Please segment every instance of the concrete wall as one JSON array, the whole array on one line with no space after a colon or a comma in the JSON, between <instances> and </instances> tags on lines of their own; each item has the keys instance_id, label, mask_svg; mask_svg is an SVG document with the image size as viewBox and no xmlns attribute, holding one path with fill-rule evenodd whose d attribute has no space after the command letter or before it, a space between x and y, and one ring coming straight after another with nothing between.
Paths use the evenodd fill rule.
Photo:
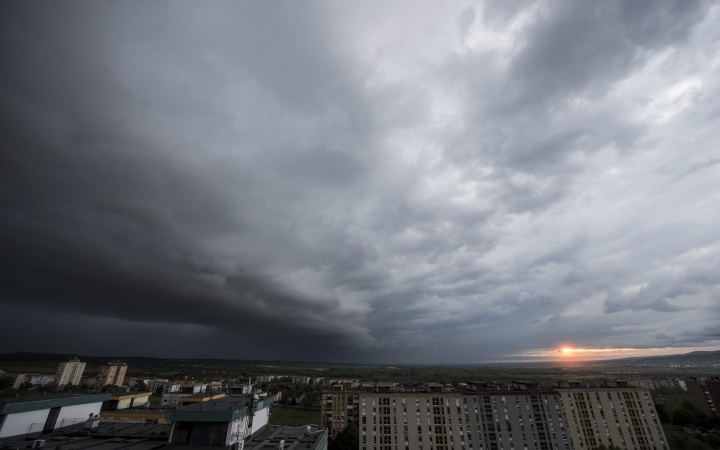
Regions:
<instances>
[{"instance_id":1,"label":"concrete wall","mask_svg":"<svg viewBox=\"0 0 720 450\"><path fill-rule=\"evenodd\" d=\"M269 416L269 412L270 408L268 407L260 410L255 413L253 420L253 428L252 432L254 433L259 430L268 425Z\"/></svg>"},{"instance_id":2,"label":"concrete wall","mask_svg":"<svg viewBox=\"0 0 720 450\"><path fill-rule=\"evenodd\" d=\"M126 399L122 399L118 400L117 410L130 408L132 404L132 398L128 398Z\"/></svg>"},{"instance_id":3,"label":"concrete wall","mask_svg":"<svg viewBox=\"0 0 720 450\"><path fill-rule=\"evenodd\" d=\"M45 410L31 411L12 414L8 414L0 431L0 438L19 435L23 435L28 433L32 424L37 423L44 425L48 417L50 409L43 409Z\"/></svg>"}]
</instances>

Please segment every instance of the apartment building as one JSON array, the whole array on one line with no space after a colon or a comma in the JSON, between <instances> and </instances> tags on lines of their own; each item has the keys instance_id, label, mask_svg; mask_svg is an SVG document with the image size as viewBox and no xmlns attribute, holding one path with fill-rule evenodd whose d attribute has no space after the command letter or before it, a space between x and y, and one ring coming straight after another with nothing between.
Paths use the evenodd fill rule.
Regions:
<instances>
[{"instance_id":1,"label":"apartment building","mask_svg":"<svg viewBox=\"0 0 720 450\"><path fill-rule=\"evenodd\" d=\"M600 383L601 387L595 388L580 387L578 383L559 383L557 392L560 397L568 434L570 447L579 450L595 450L600 444L613 445L630 450L668 450L669 447L653 402L648 390L629 386L627 382L614 381Z\"/></svg>"},{"instance_id":2,"label":"apartment building","mask_svg":"<svg viewBox=\"0 0 720 450\"><path fill-rule=\"evenodd\" d=\"M561 450L573 448L566 433L565 422L558 392L551 390L542 390L538 383L515 381L510 388L474 382L467 383L471 390L462 393L465 430L468 440L468 450Z\"/></svg>"},{"instance_id":3,"label":"apartment building","mask_svg":"<svg viewBox=\"0 0 720 450\"><path fill-rule=\"evenodd\" d=\"M86 365L85 361L80 363L79 359L70 359L69 361L60 363L55 376L56 376L58 388L60 388L68 384L73 385L79 385Z\"/></svg>"},{"instance_id":4,"label":"apartment building","mask_svg":"<svg viewBox=\"0 0 720 450\"><path fill-rule=\"evenodd\" d=\"M108 385L122 386L127 369L126 363L119 361L111 361L104 365L100 366L96 380L93 386L93 390L99 390Z\"/></svg>"},{"instance_id":5,"label":"apartment building","mask_svg":"<svg viewBox=\"0 0 720 450\"><path fill-rule=\"evenodd\" d=\"M386 450L405 449L448 450L452 449L465 450L468 444L468 437L465 431L463 420L462 396L458 393L429 392L420 393L364 392L360 396L360 441L359 446L361 450Z\"/></svg>"},{"instance_id":6,"label":"apartment building","mask_svg":"<svg viewBox=\"0 0 720 450\"><path fill-rule=\"evenodd\" d=\"M347 391L340 390L336 391L323 391L321 399L321 426L327 428L331 437L334 438L341 432L352 422L359 427L359 404L360 392L356 391Z\"/></svg>"},{"instance_id":7,"label":"apartment building","mask_svg":"<svg viewBox=\"0 0 720 450\"><path fill-rule=\"evenodd\" d=\"M720 378L718 377L704 379L690 378L684 381L692 402L696 409L708 415L718 415L718 404L720 404Z\"/></svg>"}]
</instances>

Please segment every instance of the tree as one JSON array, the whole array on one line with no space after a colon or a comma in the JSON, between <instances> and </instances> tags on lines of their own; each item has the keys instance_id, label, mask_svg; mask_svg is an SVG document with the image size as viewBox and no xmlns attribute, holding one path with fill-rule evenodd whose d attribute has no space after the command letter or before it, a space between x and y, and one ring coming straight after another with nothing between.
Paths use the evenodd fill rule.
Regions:
<instances>
[{"instance_id":1,"label":"tree","mask_svg":"<svg viewBox=\"0 0 720 450\"><path fill-rule=\"evenodd\" d=\"M108 392L111 393L118 393L127 392L127 389L122 387L109 384L101 388L100 392L104 393Z\"/></svg>"},{"instance_id":2,"label":"tree","mask_svg":"<svg viewBox=\"0 0 720 450\"><path fill-rule=\"evenodd\" d=\"M301 402L302 406L309 409L313 406L313 394L314 393L310 392L309 393L305 393Z\"/></svg>"},{"instance_id":3,"label":"tree","mask_svg":"<svg viewBox=\"0 0 720 450\"><path fill-rule=\"evenodd\" d=\"M3 390L11 388L14 384L15 379L14 381L13 377L7 376L2 376L4 377L0 377L0 390Z\"/></svg>"},{"instance_id":4,"label":"tree","mask_svg":"<svg viewBox=\"0 0 720 450\"><path fill-rule=\"evenodd\" d=\"M359 432L357 427L354 423L350 423L346 428L333 439L329 440L328 450L357 450L359 441Z\"/></svg>"},{"instance_id":5,"label":"tree","mask_svg":"<svg viewBox=\"0 0 720 450\"><path fill-rule=\"evenodd\" d=\"M655 404L657 412L661 422L664 423L670 423L672 419L671 418L670 414L669 414L665 405L661 403L657 403Z\"/></svg>"}]
</instances>

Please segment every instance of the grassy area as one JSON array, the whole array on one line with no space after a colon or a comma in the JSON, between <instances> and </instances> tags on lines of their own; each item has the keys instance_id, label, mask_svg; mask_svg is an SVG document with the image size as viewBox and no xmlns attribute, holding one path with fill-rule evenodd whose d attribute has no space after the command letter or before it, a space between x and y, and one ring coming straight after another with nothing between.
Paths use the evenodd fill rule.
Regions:
<instances>
[{"instance_id":1,"label":"grassy area","mask_svg":"<svg viewBox=\"0 0 720 450\"><path fill-rule=\"evenodd\" d=\"M306 409L299 407L277 405L273 404L271 410L270 424L274 425L293 426L300 426L320 423L320 409Z\"/></svg>"}]
</instances>

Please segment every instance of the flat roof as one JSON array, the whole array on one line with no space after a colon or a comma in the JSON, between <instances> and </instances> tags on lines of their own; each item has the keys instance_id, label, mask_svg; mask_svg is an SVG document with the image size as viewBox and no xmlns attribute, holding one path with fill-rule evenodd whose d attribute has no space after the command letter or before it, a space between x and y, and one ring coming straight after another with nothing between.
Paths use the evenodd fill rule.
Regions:
<instances>
[{"instance_id":1,"label":"flat roof","mask_svg":"<svg viewBox=\"0 0 720 450\"><path fill-rule=\"evenodd\" d=\"M214 422L230 422L246 416L249 414L246 397L223 397L216 400L205 402L199 402L168 412L167 419L171 421ZM271 405L273 401L272 397L256 402L253 409L257 411Z\"/></svg>"},{"instance_id":2,"label":"flat roof","mask_svg":"<svg viewBox=\"0 0 720 450\"><path fill-rule=\"evenodd\" d=\"M39 395L15 397L0 398L0 414L9 414L32 411L83 404L103 402L109 400L111 393L95 394L65 393L56 393L58 394Z\"/></svg>"},{"instance_id":3,"label":"flat roof","mask_svg":"<svg viewBox=\"0 0 720 450\"><path fill-rule=\"evenodd\" d=\"M326 428L320 428L316 425L311 425L307 427L297 427L275 426L270 425L256 436L249 442L245 444L247 450L252 450L277 449L280 441L284 441L284 450L300 448L313 450L321 447L325 447L328 437L328 433Z\"/></svg>"},{"instance_id":4,"label":"flat roof","mask_svg":"<svg viewBox=\"0 0 720 450\"><path fill-rule=\"evenodd\" d=\"M117 394L111 394L110 400L121 400L126 399L144 397L153 395L152 394L152 392L127 392L129 393Z\"/></svg>"}]
</instances>

